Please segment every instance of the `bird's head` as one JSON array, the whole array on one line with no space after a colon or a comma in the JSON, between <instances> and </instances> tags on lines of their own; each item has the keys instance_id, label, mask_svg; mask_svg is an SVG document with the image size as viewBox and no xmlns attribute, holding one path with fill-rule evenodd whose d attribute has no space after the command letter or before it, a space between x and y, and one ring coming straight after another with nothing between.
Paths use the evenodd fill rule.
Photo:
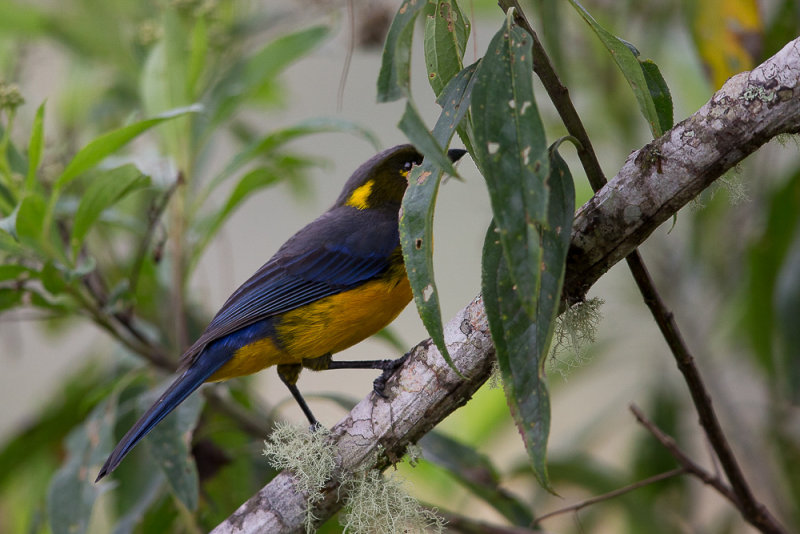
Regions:
<instances>
[{"instance_id":1,"label":"bird's head","mask_svg":"<svg viewBox=\"0 0 800 534\"><path fill-rule=\"evenodd\" d=\"M413 166L422 163L423 157L411 144L405 144L386 149L369 159L354 172L345 185L343 190L334 206L349 206L359 209L368 209L387 208L398 209L408 184L408 176ZM447 153L453 162L458 161L465 151L458 149L451 149Z\"/></svg>"}]
</instances>

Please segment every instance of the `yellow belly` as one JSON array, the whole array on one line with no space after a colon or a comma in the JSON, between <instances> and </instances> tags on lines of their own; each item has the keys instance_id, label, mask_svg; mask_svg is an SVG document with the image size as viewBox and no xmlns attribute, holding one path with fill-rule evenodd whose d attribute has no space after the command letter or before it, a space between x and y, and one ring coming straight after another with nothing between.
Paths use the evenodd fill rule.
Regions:
<instances>
[{"instance_id":1,"label":"yellow belly","mask_svg":"<svg viewBox=\"0 0 800 534\"><path fill-rule=\"evenodd\" d=\"M277 319L275 328L277 341L267 338L252 343L237 350L232 359L209 378L211 382L254 373L272 365L302 363L302 359L310 359L341 351L369 337L389 324L405 307L413 297L408 280L402 270L402 276L388 280L373 280L355 289L323 298L315 302L284 314Z\"/></svg>"}]
</instances>

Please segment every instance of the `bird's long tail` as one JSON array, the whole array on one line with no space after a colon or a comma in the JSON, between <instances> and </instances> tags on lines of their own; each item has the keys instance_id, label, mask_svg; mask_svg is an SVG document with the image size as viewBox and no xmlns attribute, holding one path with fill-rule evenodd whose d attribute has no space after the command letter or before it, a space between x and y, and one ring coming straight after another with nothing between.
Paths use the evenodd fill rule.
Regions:
<instances>
[{"instance_id":1,"label":"bird's long tail","mask_svg":"<svg viewBox=\"0 0 800 534\"><path fill-rule=\"evenodd\" d=\"M95 483L112 472L141 439L145 437L159 422L170 413L193 392L197 389L231 357L220 354L218 358L207 349L203 355L176 379L158 399L122 438L108 458L98 474Z\"/></svg>"}]
</instances>

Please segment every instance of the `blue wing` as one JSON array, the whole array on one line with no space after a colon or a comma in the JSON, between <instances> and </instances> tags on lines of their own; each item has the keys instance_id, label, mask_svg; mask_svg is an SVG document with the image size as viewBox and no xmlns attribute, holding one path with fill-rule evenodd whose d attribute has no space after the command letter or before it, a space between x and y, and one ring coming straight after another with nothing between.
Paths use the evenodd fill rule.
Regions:
<instances>
[{"instance_id":1,"label":"blue wing","mask_svg":"<svg viewBox=\"0 0 800 534\"><path fill-rule=\"evenodd\" d=\"M200 337L184 355L184 365L192 362L209 343L258 321L287 312L320 299L355 287L368 280L378 277L388 269L391 257L399 247L396 220L375 217L367 211L358 211L351 208L341 208L327 213L297 233L264 265L231 295ZM360 232L353 233L353 228L361 228Z\"/></svg>"}]
</instances>

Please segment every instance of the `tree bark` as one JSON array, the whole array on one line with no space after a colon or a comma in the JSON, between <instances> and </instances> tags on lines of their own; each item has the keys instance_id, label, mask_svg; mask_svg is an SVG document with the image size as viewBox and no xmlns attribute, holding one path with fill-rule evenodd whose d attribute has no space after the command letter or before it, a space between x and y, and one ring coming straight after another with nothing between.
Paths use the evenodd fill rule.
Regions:
<instances>
[{"instance_id":1,"label":"tree bark","mask_svg":"<svg viewBox=\"0 0 800 534\"><path fill-rule=\"evenodd\" d=\"M641 244L654 230L720 176L776 135L800 133L800 37L786 45L782 50L754 70L733 76L701 109L657 139L630 155L618 174L577 212L573 227L564 288L567 300L580 300L601 275ZM388 382L386 399L371 393L332 429L332 438L339 450L343 476L373 468L383 468L403 455L407 446L415 442L451 412L465 403L490 375L494 352L480 295L448 322L445 328L445 340L455 363L466 379L451 371L430 339L413 348L407 361ZM232 534L264 532L286 533L303 531L307 497L295 489L292 473L282 472L215 529L214 534ZM323 521L340 509L339 484L334 480L325 488L323 500L314 508L314 515Z\"/></svg>"}]
</instances>

